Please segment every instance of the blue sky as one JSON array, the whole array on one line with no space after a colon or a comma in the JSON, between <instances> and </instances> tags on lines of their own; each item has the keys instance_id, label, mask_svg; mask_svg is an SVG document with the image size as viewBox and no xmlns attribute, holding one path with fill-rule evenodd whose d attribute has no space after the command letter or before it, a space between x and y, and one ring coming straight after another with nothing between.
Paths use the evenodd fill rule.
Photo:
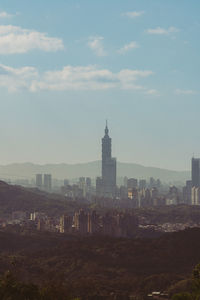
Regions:
<instances>
[{"instance_id":1,"label":"blue sky","mask_svg":"<svg viewBox=\"0 0 200 300\"><path fill-rule=\"evenodd\" d=\"M100 159L101 153L101 139L107 117L113 141L113 154L119 161L140 163L146 165L180 170L189 169L191 155L200 156L200 135L199 131L200 91L199 81L200 65L199 55L200 51L200 2L195 0L127 0L75 1L71 0L47 1L2 0L0 4L0 124L1 149L0 164L31 161L37 163L70 163L85 162Z\"/></svg>"}]
</instances>

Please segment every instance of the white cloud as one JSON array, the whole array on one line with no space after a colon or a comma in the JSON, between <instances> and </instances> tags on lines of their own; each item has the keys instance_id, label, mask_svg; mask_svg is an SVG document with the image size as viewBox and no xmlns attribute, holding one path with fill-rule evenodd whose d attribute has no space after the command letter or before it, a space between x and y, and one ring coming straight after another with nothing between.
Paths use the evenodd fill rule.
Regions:
<instances>
[{"instance_id":1,"label":"white cloud","mask_svg":"<svg viewBox=\"0 0 200 300\"><path fill-rule=\"evenodd\" d=\"M130 70L129 69L121 70L120 72L114 73L107 69L99 69L95 66L79 67L65 66L62 70L56 71L49 71L44 73L39 82L34 82L32 86L32 90L44 89L51 90L102 90L115 88L126 89L142 89L135 82L141 77L146 77L154 74L150 71Z\"/></svg>"},{"instance_id":2,"label":"white cloud","mask_svg":"<svg viewBox=\"0 0 200 300\"><path fill-rule=\"evenodd\" d=\"M103 46L103 42L104 38L101 36L93 36L95 37L90 37L88 43L89 48L94 51L94 53L98 56L105 56L107 55L105 51Z\"/></svg>"},{"instance_id":3,"label":"white cloud","mask_svg":"<svg viewBox=\"0 0 200 300\"><path fill-rule=\"evenodd\" d=\"M146 95L155 96L160 96L159 92L157 91L159 90L153 89L148 89L150 90L146 90L145 93Z\"/></svg>"},{"instance_id":4,"label":"white cloud","mask_svg":"<svg viewBox=\"0 0 200 300\"><path fill-rule=\"evenodd\" d=\"M169 27L168 29L160 28L162 27L158 27L154 29L148 29L145 31L149 34L160 35L168 35L170 34L179 32L179 29L175 27Z\"/></svg>"},{"instance_id":5,"label":"white cloud","mask_svg":"<svg viewBox=\"0 0 200 300\"><path fill-rule=\"evenodd\" d=\"M0 87L4 87L4 88L8 89L9 92L15 92L21 89L25 89L29 90L33 80L38 78L38 74L37 70L33 67L14 68L0 64Z\"/></svg>"},{"instance_id":6,"label":"white cloud","mask_svg":"<svg viewBox=\"0 0 200 300\"><path fill-rule=\"evenodd\" d=\"M128 11L130 12L126 12L121 15L131 18L136 18L141 16L146 12L142 11Z\"/></svg>"},{"instance_id":7,"label":"white cloud","mask_svg":"<svg viewBox=\"0 0 200 300\"><path fill-rule=\"evenodd\" d=\"M0 11L0 18L10 18L14 15L8 14L8 13L4 11Z\"/></svg>"},{"instance_id":8,"label":"white cloud","mask_svg":"<svg viewBox=\"0 0 200 300\"><path fill-rule=\"evenodd\" d=\"M64 48L63 43L61 39L49 37L44 33L43 33L36 31L26 29L22 29L21 27L10 25L0 25L0 54L8 54L21 53L25 53L33 49L37 49L45 51L55 51L60 50Z\"/></svg>"},{"instance_id":9,"label":"white cloud","mask_svg":"<svg viewBox=\"0 0 200 300\"><path fill-rule=\"evenodd\" d=\"M188 90L176 89L175 92L176 95L196 95L199 93L197 91L193 90Z\"/></svg>"},{"instance_id":10,"label":"white cloud","mask_svg":"<svg viewBox=\"0 0 200 300\"><path fill-rule=\"evenodd\" d=\"M0 87L6 88L12 92L23 89L34 92L44 90L56 91L79 90L96 90L119 89L129 89L146 92L146 88L138 84L138 80L152 75L153 71L143 70L139 70L123 69L118 72L113 72L107 69L100 69L93 65L91 66L65 66L62 70L50 71L39 73L36 68L30 67L16 68L12 68L4 65L0 65Z\"/></svg>"},{"instance_id":11,"label":"white cloud","mask_svg":"<svg viewBox=\"0 0 200 300\"><path fill-rule=\"evenodd\" d=\"M139 48L139 44L137 42L133 41L129 43L124 45L121 49L120 48L117 52L121 54L124 54L129 51L133 49Z\"/></svg>"}]
</instances>

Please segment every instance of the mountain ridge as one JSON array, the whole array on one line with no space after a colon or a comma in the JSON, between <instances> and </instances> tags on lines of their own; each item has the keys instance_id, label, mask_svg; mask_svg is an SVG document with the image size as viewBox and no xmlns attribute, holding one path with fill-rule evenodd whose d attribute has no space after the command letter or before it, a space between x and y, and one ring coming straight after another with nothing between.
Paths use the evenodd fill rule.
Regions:
<instances>
[{"instance_id":1,"label":"mountain ridge","mask_svg":"<svg viewBox=\"0 0 200 300\"><path fill-rule=\"evenodd\" d=\"M34 178L36 173L51 173L54 178L61 179L67 178L70 179L81 177L89 177L94 178L101 175L101 160L86 163L68 164L69 163L47 164L37 164L28 162L22 163L14 163L6 165L0 165L0 178L8 178L12 179L17 178ZM141 165L136 163L118 162L117 165L117 177L125 177L123 176L148 179L150 177L159 178L166 182L172 182L177 181L182 182L190 178L190 171L178 171L166 169L155 167L150 167Z\"/></svg>"}]
</instances>

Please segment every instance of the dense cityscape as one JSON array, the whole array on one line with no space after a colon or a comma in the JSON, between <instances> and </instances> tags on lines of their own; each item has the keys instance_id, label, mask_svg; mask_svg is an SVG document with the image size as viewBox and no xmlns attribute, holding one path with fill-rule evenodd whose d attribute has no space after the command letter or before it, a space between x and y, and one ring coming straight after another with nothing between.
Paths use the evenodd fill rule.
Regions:
<instances>
[{"instance_id":1,"label":"dense cityscape","mask_svg":"<svg viewBox=\"0 0 200 300\"><path fill-rule=\"evenodd\" d=\"M109 136L109 131L106 121L105 134L102 140L102 176L96 178L96 186L91 183L95 180L89 177L80 177L77 183L70 184L69 179L64 179L63 184L59 188L52 185L52 174L36 174L33 186L40 191L53 194L57 193L72 201L82 203L83 207L68 214L63 215L49 216L48 213L40 211L33 211L30 213L27 211L14 211L8 216L1 216L0 223L3 228L7 226L18 225L24 227L36 229L40 231L45 231L86 235L104 235L116 237L133 237L139 228L145 230L153 230L159 232L172 232L191 227L200 227L200 222L194 221L188 221L184 223L173 222L159 223L152 224L148 218L135 215L134 210L139 209L158 207L182 205L200 205L200 159L192 158L192 180L187 180L185 185L182 189L175 186L163 185L160 179L154 179L152 176L149 180L124 177L124 184L119 187L117 184L117 165L116 158L112 158L111 148L112 144L112 140ZM103 208L105 211L110 209L110 212L98 213L91 207Z\"/></svg>"}]
</instances>

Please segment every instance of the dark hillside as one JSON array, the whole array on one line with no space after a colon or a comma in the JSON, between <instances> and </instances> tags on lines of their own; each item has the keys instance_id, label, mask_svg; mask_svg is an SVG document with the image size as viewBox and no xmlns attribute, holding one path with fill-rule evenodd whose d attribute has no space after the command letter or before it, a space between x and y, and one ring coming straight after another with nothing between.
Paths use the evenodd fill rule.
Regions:
<instances>
[{"instance_id":1,"label":"dark hillside","mask_svg":"<svg viewBox=\"0 0 200 300\"><path fill-rule=\"evenodd\" d=\"M171 234L167 234L157 239L146 240L136 239L117 239L98 237L88 237L82 238L53 234L42 234L34 233L30 236L11 233L1 232L0 237L0 268L1 274L8 269L15 271L20 280L29 280L38 284L43 284L53 278L55 283L61 282L72 286L89 285L92 283L92 288L96 290L101 289L109 291L116 289L123 292L125 289L130 292L144 293L156 289L166 289L173 283L188 276L193 268L200 260L200 229L192 229Z\"/></svg>"},{"instance_id":2,"label":"dark hillside","mask_svg":"<svg viewBox=\"0 0 200 300\"><path fill-rule=\"evenodd\" d=\"M55 194L51 194L40 191L37 189L30 189L19 186L14 185L10 185L0 180L0 214L3 215L9 214L13 211L19 211L17 210L26 211L29 213L35 211L45 212L49 215L62 214L65 210L70 211L74 211L75 207L79 208L79 204L75 203L69 199L67 199L63 196ZM81 207L85 205L82 204Z\"/></svg>"}]
</instances>

